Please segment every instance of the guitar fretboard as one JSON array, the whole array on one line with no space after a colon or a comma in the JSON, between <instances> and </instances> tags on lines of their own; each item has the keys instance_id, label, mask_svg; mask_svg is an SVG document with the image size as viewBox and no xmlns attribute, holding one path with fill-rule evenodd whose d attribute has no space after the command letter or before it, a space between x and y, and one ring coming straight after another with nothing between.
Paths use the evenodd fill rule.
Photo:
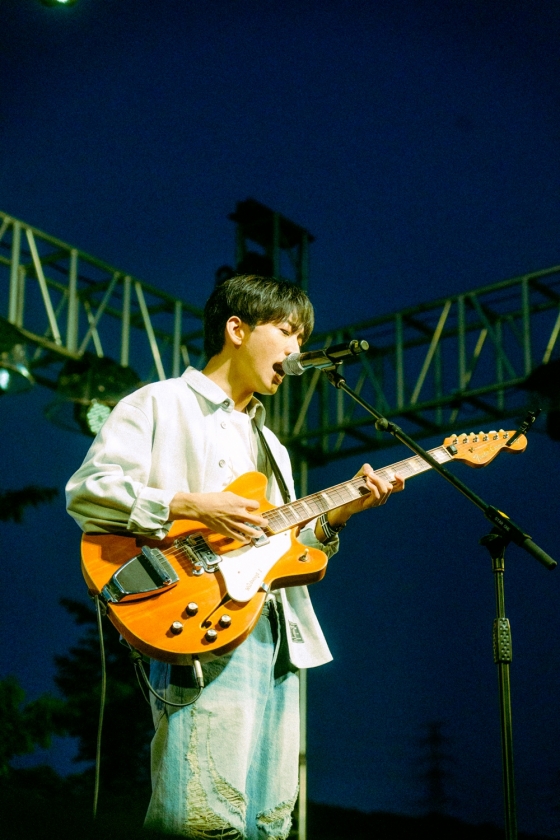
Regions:
<instances>
[{"instance_id":1,"label":"guitar fretboard","mask_svg":"<svg viewBox=\"0 0 560 840\"><path fill-rule=\"evenodd\" d=\"M273 534L282 532L310 520L323 513L330 511L369 493L364 477L360 475L348 481L263 513L269 524L266 530ZM396 473L406 479L431 469L430 465L418 456L414 456L386 467L376 470L376 473L386 480L392 482ZM430 455L439 463L445 463L453 458L443 445L429 451Z\"/></svg>"}]
</instances>

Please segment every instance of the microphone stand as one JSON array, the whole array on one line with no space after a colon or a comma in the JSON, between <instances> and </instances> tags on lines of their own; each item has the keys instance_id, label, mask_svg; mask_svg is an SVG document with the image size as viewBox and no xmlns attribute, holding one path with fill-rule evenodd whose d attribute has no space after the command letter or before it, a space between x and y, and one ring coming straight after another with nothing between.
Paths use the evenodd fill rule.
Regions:
<instances>
[{"instance_id":1,"label":"microphone stand","mask_svg":"<svg viewBox=\"0 0 560 840\"><path fill-rule=\"evenodd\" d=\"M504 575L505 569L505 549L510 542L514 542L551 571L558 564L505 514L487 503L464 483L437 461L398 426L385 417L347 385L345 378L336 370L342 361L332 359L332 365L321 368L332 385L346 393L376 419L375 427L379 430L389 433L419 456L483 512L493 526L490 532L478 541L490 552L495 585L496 613L493 628L493 650L498 672L505 823L505 840L517 840L517 825L513 761L513 745L510 676L509 667L512 659L510 625L505 613ZM539 412L530 412L517 432L506 445L510 445L522 434L529 430Z\"/></svg>"}]
</instances>

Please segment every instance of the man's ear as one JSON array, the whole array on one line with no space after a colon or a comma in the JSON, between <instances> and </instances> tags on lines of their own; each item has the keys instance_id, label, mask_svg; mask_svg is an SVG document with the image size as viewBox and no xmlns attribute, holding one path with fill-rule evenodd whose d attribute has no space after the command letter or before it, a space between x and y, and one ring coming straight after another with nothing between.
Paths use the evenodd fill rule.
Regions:
<instances>
[{"instance_id":1,"label":"man's ear","mask_svg":"<svg viewBox=\"0 0 560 840\"><path fill-rule=\"evenodd\" d=\"M230 317L226 323L225 332L226 341L229 341L235 347L239 347L242 343L246 333L247 325L236 315Z\"/></svg>"}]
</instances>

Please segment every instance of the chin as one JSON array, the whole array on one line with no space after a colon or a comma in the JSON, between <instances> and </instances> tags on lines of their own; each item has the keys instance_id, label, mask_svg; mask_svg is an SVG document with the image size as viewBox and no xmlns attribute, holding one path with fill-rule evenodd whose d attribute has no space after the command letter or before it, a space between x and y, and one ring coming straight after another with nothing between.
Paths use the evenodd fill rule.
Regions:
<instances>
[{"instance_id":1,"label":"chin","mask_svg":"<svg viewBox=\"0 0 560 840\"><path fill-rule=\"evenodd\" d=\"M275 383L271 383L270 385L267 385L263 383L263 384L259 386L255 389L255 393L265 396L271 396L277 392L279 385Z\"/></svg>"}]
</instances>

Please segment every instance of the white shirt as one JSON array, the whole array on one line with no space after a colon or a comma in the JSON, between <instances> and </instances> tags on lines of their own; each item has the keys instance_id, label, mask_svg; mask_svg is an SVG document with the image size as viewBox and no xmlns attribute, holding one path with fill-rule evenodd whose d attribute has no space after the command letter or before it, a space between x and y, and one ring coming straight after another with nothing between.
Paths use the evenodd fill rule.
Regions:
<instances>
[{"instance_id":1,"label":"white shirt","mask_svg":"<svg viewBox=\"0 0 560 840\"><path fill-rule=\"evenodd\" d=\"M125 398L116 406L93 442L82 465L69 481L66 488L68 511L85 532L108 533L118 531L163 538L169 529L169 505L176 492L213 492L222 490L231 482L234 468L231 461L232 424L233 402L218 385L190 366L181 377L147 385ZM333 659L311 604L307 587L291 587L280 591L287 627L291 662L297 667L314 667ZM264 424L265 411L261 403L254 397L246 411L262 430L293 498L295 494L289 457L286 449ZM300 532L299 541L322 550L330 556L338 549L338 541L326 546L316 540L313 521ZM272 504L280 506L283 502L276 480L271 478L267 496Z\"/></svg>"}]
</instances>

